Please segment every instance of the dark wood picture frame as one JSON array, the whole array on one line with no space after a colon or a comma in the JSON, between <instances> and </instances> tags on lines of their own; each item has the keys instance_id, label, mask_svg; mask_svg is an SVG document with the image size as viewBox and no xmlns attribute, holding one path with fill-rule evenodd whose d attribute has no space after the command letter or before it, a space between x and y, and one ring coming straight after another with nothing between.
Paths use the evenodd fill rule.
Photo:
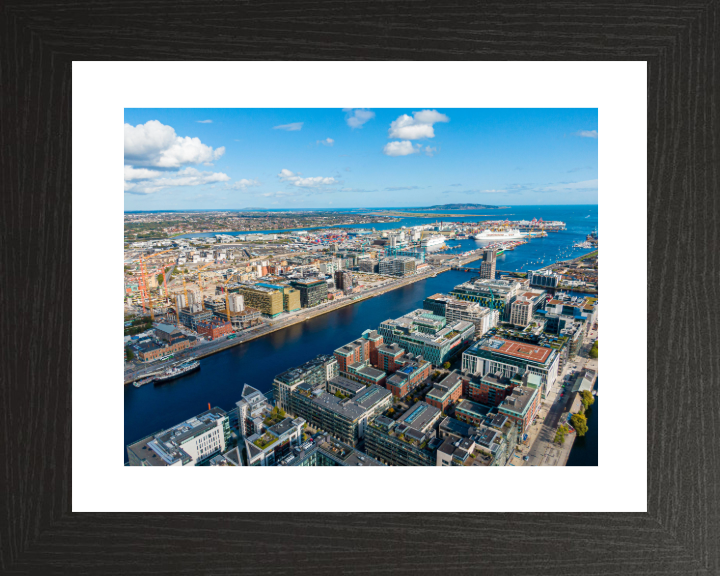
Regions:
<instances>
[{"instance_id":1,"label":"dark wood picture frame","mask_svg":"<svg viewBox=\"0 0 720 576\"><path fill-rule=\"evenodd\" d=\"M354 574L358 573L543 575L720 574L720 437L714 429L720 405L715 296L718 283L718 218L720 159L720 23L718 1L502 2L489 3L216 1L193 4L155 0L139 3L104 0L92 3L38 3L7 0L0 6L0 160L2 281L0 322L3 338L0 385L0 574ZM71 512L71 77L73 60L640 60L648 62L648 512L575 514L80 514ZM560 488L552 497L593 499L581 486ZM627 423L644 417L642 407L629 404ZM473 497L466 487L451 487L445 497Z\"/></svg>"}]
</instances>

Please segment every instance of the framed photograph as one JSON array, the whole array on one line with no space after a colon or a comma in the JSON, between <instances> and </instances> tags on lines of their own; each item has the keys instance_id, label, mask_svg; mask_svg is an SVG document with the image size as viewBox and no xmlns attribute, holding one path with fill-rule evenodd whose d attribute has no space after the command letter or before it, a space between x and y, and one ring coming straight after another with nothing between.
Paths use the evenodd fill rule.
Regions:
<instances>
[{"instance_id":1,"label":"framed photograph","mask_svg":"<svg viewBox=\"0 0 720 576\"><path fill-rule=\"evenodd\" d=\"M347 9L299 32L280 24L307 18L294 7L280 7L270 24L262 5L209 7L205 30L183 5L164 25L126 23L121 7L59 9L52 17L19 4L3 7L0 66L4 88L2 166L9 202L5 215L8 310L6 372L3 388L6 442L0 572L15 573L239 572L353 573L358 571L569 574L583 566L596 574L714 574L719 568L716 439L705 432L719 403L712 376L710 297L718 156L713 64L717 49L717 15L714 4L673 6L571 7L447 8L448 29L392 6ZM603 246L603 419L599 419L599 233ZM389 21L393 33L379 41L376 23Z\"/></svg>"}]
</instances>

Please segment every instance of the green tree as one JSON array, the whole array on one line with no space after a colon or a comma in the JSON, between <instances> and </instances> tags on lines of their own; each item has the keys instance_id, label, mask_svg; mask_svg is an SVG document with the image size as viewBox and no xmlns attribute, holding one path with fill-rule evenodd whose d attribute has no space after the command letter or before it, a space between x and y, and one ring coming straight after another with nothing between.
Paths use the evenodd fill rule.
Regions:
<instances>
[{"instance_id":1,"label":"green tree","mask_svg":"<svg viewBox=\"0 0 720 576\"><path fill-rule=\"evenodd\" d=\"M557 430L555 435L554 442L561 444L564 444L565 436L569 431L568 427L565 425L561 425Z\"/></svg>"},{"instance_id":2,"label":"green tree","mask_svg":"<svg viewBox=\"0 0 720 576\"><path fill-rule=\"evenodd\" d=\"M278 412L278 415L281 419L286 417L286 411L285 413L284 409L280 408Z\"/></svg>"},{"instance_id":3,"label":"green tree","mask_svg":"<svg viewBox=\"0 0 720 576\"><path fill-rule=\"evenodd\" d=\"M587 423L587 419L584 415L580 414L574 414L571 418L571 422L576 431L579 436L584 436L588 430Z\"/></svg>"},{"instance_id":4,"label":"green tree","mask_svg":"<svg viewBox=\"0 0 720 576\"><path fill-rule=\"evenodd\" d=\"M443 364L443 368L447 370L449 370L451 366L450 362L446 362Z\"/></svg>"},{"instance_id":5,"label":"green tree","mask_svg":"<svg viewBox=\"0 0 720 576\"><path fill-rule=\"evenodd\" d=\"M135 356L131 348L127 347L129 348L126 348L126 357L128 361L131 361L135 359Z\"/></svg>"},{"instance_id":6,"label":"green tree","mask_svg":"<svg viewBox=\"0 0 720 576\"><path fill-rule=\"evenodd\" d=\"M596 340L593 345L588 355L590 358L597 359L598 357L598 341Z\"/></svg>"},{"instance_id":7,"label":"green tree","mask_svg":"<svg viewBox=\"0 0 720 576\"><path fill-rule=\"evenodd\" d=\"M585 408L586 409L593 404L595 400L590 390L585 390L580 393L582 403Z\"/></svg>"}]
</instances>

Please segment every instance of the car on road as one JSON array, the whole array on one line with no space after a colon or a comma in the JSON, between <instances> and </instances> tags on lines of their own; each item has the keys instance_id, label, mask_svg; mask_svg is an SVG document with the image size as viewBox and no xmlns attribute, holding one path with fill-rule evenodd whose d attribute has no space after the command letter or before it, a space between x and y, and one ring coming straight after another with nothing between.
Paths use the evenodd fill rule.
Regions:
<instances>
[{"instance_id":1,"label":"car on road","mask_svg":"<svg viewBox=\"0 0 720 576\"><path fill-rule=\"evenodd\" d=\"M529 461L529 455L528 457L527 455L523 457L524 462L525 461Z\"/></svg>"}]
</instances>

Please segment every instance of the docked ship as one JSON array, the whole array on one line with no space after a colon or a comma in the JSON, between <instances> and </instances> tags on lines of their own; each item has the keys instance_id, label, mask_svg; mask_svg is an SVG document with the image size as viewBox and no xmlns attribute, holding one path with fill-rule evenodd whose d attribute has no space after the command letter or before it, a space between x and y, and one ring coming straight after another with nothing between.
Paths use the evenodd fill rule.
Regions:
<instances>
[{"instance_id":1,"label":"docked ship","mask_svg":"<svg viewBox=\"0 0 720 576\"><path fill-rule=\"evenodd\" d=\"M495 231L487 229L478 234L471 235L470 238L476 240L509 240L526 238L529 235L521 232L517 229L513 229L502 231Z\"/></svg>"},{"instance_id":2,"label":"docked ship","mask_svg":"<svg viewBox=\"0 0 720 576\"><path fill-rule=\"evenodd\" d=\"M163 383L180 377L200 369L200 364L199 360L189 359L173 366L171 366L155 377L155 383Z\"/></svg>"},{"instance_id":3,"label":"docked ship","mask_svg":"<svg viewBox=\"0 0 720 576\"><path fill-rule=\"evenodd\" d=\"M441 247L445 244L445 237L441 235L435 235L422 239L421 246L427 250L433 250L437 249Z\"/></svg>"}]
</instances>

